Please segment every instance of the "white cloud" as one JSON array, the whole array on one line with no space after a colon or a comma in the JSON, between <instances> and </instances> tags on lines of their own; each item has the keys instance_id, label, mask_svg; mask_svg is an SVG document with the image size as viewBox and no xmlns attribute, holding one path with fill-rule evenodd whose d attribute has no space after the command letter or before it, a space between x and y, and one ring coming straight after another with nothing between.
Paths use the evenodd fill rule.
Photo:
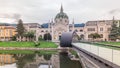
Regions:
<instances>
[{"instance_id":1,"label":"white cloud","mask_svg":"<svg viewBox=\"0 0 120 68\"><path fill-rule=\"evenodd\" d=\"M44 23L49 21L47 20L51 20L50 19L55 17L55 16L59 11L61 3L63 4L64 9L65 13L67 13L70 19L70 21L74 18L77 23L81 22L85 22L89 20L107 19L112 19L113 15L114 16L118 19L120 19L120 15L118 9L120 9L120 3L119 5L120 0L0 0L0 15L1 13L8 14L18 14L22 16L20 17L24 20L22 21L29 22L35 22ZM111 11L114 11L114 13L110 14Z\"/></svg>"}]
</instances>

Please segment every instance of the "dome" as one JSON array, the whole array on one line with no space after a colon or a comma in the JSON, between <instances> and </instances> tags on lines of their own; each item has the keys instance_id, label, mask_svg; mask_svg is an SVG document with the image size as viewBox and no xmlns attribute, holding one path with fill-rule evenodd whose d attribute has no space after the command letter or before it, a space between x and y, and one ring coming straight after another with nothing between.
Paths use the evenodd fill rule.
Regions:
<instances>
[{"instance_id":1,"label":"dome","mask_svg":"<svg viewBox=\"0 0 120 68\"><path fill-rule=\"evenodd\" d=\"M60 18L67 18L68 20L68 17L66 13L61 12L57 14L55 18L55 19Z\"/></svg>"},{"instance_id":2,"label":"dome","mask_svg":"<svg viewBox=\"0 0 120 68\"><path fill-rule=\"evenodd\" d=\"M67 14L63 12L63 9L61 5L61 8L60 13L57 14L55 18L55 19L60 18L67 18L68 20L68 18Z\"/></svg>"}]
</instances>

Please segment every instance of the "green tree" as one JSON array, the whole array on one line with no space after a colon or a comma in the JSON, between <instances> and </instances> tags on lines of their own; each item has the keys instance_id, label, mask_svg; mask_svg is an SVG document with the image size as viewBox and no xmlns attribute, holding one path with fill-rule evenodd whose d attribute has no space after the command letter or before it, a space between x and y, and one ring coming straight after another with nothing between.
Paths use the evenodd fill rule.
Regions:
<instances>
[{"instance_id":1,"label":"green tree","mask_svg":"<svg viewBox=\"0 0 120 68\"><path fill-rule=\"evenodd\" d=\"M21 42L21 36L22 38L25 30L25 29L23 25L23 21L20 19L18 22L17 26L17 30L18 34L17 34L20 39Z\"/></svg>"},{"instance_id":2,"label":"green tree","mask_svg":"<svg viewBox=\"0 0 120 68\"><path fill-rule=\"evenodd\" d=\"M35 36L33 31L28 31L30 32L25 33L24 36L25 37L29 39L29 41L33 41Z\"/></svg>"},{"instance_id":3,"label":"green tree","mask_svg":"<svg viewBox=\"0 0 120 68\"><path fill-rule=\"evenodd\" d=\"M116 22L113 20L112 28L109 35L110 40L115 41L116 41L116 40L120 34L120 29L119 31L120 28L118 27L117 26Z\"/></svg>"},{"instance_id":4,"label":"green tree","mask_svg":"<svg viewBox=\"0 0 120 68\"><path fill-rule=\"evenodd\" d=\"M11 40L14 41L16 41L16 36L13 36Z\"/></svg>"},{"instance_id":5,"label":"green tree","mask_svg":"<svg viewBox=\"0 0 120 68\"><path fill-rule=\"evenodd\" d=\"M91 38L94 40L94 39L101 38L100 34L96 33L92 33L88 36Z\"/></svg>"}]
</instances>

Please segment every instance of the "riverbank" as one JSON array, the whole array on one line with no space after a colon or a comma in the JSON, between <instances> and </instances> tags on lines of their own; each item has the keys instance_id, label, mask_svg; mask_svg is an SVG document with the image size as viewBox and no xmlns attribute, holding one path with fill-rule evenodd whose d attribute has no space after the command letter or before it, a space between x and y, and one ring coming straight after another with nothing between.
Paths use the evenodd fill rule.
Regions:
<instances>
[{"instance_id":1,"label":"riverbank","mask_svg":"<svg viewBox=\"0 0 120 68\"><path fill-rule=\"evenodd\" d=\"M0 50L23 50L34 51L47 50L67 50L72 49L67 47L61 48L35 48L23 47L0 47Z\"/></svg>"}]
</instances>

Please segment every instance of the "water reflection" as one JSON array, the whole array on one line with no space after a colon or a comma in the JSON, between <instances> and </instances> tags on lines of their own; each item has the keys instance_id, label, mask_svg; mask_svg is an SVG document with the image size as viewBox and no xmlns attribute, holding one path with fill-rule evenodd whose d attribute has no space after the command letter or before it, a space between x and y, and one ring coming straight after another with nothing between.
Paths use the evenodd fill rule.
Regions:
<instances>
[{"instance_id":1,"label":"water reflection","mask_svg":"<svg viewBox=\"0 0 120 68\"><path fill-rule=\"evenodd\" d=\"M0 68L81 68L80 62L75 60L70 60L70 59L67 54L55 53L57 54L42 54L38 52L34 52L34 54L0 54Z\"/></svg>"}]
</instances>

